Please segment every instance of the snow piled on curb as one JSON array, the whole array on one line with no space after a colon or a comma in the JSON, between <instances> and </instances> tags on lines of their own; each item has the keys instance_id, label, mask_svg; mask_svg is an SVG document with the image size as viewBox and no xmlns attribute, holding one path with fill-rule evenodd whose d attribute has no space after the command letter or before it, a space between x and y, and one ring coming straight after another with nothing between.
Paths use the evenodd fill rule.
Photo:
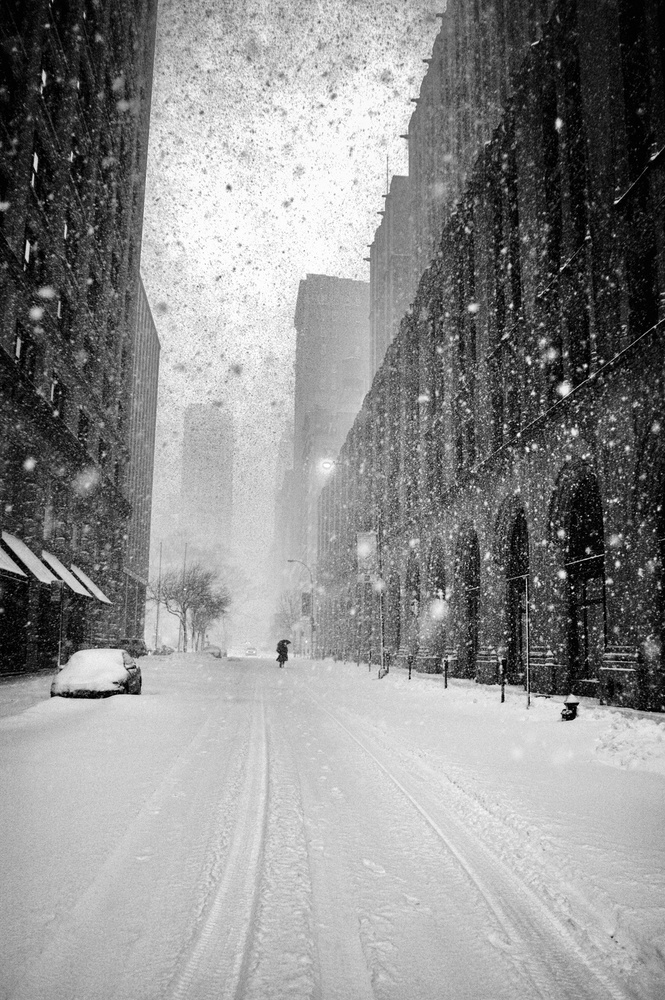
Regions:
<instances>
[{"instance_id":1,"label":"snow piled on curb","mask_svg":"<svg viewBox=\"0 0 665 1000\"><path fill-rule=\"evenodd\" d=\"M599 705L591 699L581 699L577 720L564 724L561 719L563 697L550 697L532 694L530 708L526 704L526 693L520 688L506 687L506 703L500 703L500 689L496 686L479 685L470 680L450 679L448 689L443 689L443 677L413 673L411 682L404 671L391 671L390 675L394 688L403 689L417 682L419 687L426 687L433 695L435 691L453 705L455 710L471 715L508 716L521 723L536 724L556 722L568 726L604 723L606 727L596 740L593 752L598 762L623 769L638 770L665 775L665 717L656 713L645 713Z\"/></svg>"},{"instance_id":2,"label":"snow piled on curb","mask_svg":"<svg viewBox=\"0 0 665 1000\"><path fill-rule=\"evenodd\" d=\"M597 759L603 763L624 769L639 770L665 775L665 723L643 718L634 719L612 714L608 727L597 741L595 751Z\"/></svg>"}]
</instances>

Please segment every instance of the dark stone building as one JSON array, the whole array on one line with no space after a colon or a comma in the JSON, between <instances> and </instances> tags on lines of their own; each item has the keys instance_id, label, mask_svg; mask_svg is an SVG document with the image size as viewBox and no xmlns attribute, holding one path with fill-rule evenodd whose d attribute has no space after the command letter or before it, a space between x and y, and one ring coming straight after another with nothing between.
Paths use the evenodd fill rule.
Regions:
<instances>
[{"instance_id":1,"label":"dark stone building","mask_svg":"<svg viewBox=\"0 0 665 1000\"><path fill-rule=\"evenodd\" d=\"M382 362L388 345L398 333L400 323L414 296L416 283L411 276L413 253L413 222L411 192L408 176L392 176L381 214L383 218L370 249L370 312L370 373L373 378Z\"/></svg>"},{"instance_id":2,"label":"dark stone building","mask_svg":"<svg viewBox=\"0 0 665 1000\"><path fill-rule=\"evenodd\" d=\"M553 6L553 0L482 0L450 0L441 18L441 27L435 41L417 97L410 98L414 106L406 133L401 136L408 144L408 176L394 176L384 197L383 218L370 249L371 327L370 367L373 377L382 361L385 349L398 332L399 322L415 296L420 277L436 252L445 221L463 194L478 153L490 139L513 92L516 72L530 46L537 43Z\"/></svg>"},{"instance_id":3,"label":"dark stone building","mask_svg":"<svg viewBox=\"0 0 665 1000\"><path fill-rule=\"evenodd\" d=\"M321 625L326 652L378 660L382 634L388 661L435 672L446 657L452 674L492 684L504 659L510 683L527 683L537 692L598 696L603 702L661 710L665 707L663 570L665 475L663 382L665 299L665 8L656 0L561 1L512 77L512 86L491 141L479 151L461 198L448 215L414 301L389 349L320 500L319 582L327 590ZM381 573L358 578L357 532L379 531Z\"/></svg>"},{"instance_id":4,"label":"dark stone building","mask_svg":"<svg viewBox=\"0 0 665 1000\"><path fill-rule=\"evenodd\" d=\"M128 493L130 419L144 189L157 2L153 0L0 0L0 521L2 532L0 651L2 672L51 666L61 650L123 635L125 582L123 546L131 511Z\"/></svg>"}]
</instances>

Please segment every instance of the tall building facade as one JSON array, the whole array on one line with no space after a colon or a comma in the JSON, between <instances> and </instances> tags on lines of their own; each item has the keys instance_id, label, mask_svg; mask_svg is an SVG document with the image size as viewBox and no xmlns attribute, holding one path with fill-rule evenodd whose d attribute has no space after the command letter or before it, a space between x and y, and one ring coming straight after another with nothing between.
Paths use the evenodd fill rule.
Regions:
<instances>
[{"instance_id":1,"label":"tall building facade","mask_svg":"<svg viewBox=\"0 0 665 1000\"><path fill-rule=\"evenodd\" d=\"M415 290L411 274L411 265L413 250L413 216L410 184L408 176L392 176L388 193L384 196L385 202L381 221L370 249L370 371L372 379L381 365L387 348L399 331L399 325L414 298Z\"/></svg>"},{"instance_id":2,"label":"tall building facade","mask_svg":"<svg viewBox=\"0 0 665 1000\"><path fill-rule=\"evenodd\" d=\"M295 383L294 458L293 505L289 515L293 528L290 534L296 546L289 556L302 560L314 570L317 550L317 524L316 505L320 490L333 469L339 449L360 408L369 384L369 285L365 282L309 273L299 286L294 324L297 332Z\"/></svg>"},{"instance_id":3,"label":"tall building facade","mask_svg":"<svg viewBox=\"0 0 665 1000\"><path fill-rule=\"evenodd\" d=\"M121 8L107 0L2 0L0 7L0 295L0 520L2 528L2 671L50 666L65 649L120 637L124 624L124 545L131 509L128 493L132 378L157 0L141 0ZM6 566L8 557L24 576Z\"/></svg>"},{"instance_id":4,"label":"tall building facade","mask_svg":"<svg viewBox=\"0 0 665 1000\"><path fill-rule=\"evenodd\" d=\"M125 544L125 553L123 562L124 582L124 615L123 636L142 638L144 633L146 593L148 583L156 420L158 390L160 343L142 280L140 280L136 314L136 332L133 352L131 394L129 421L129 456L127 480L127 494L131 509Z\"/></svg>"},{"instance_id":5,"label":"tall building facade","mask_svg":"<svg viewBox=\"0 0 665 1000\"><path fill-rule=\"evenodd\" d=\"M601 5L561 0L520 64L490 142L478 150L461 197L444 220L432 258L421 275L413 305L388 350L320 501L319 579L326 583L319 631L326 652L378 659L382 646L389 662L433 672L447 660L451 674L494 684L504 663L507 679L539 692L599 697L605 703L657 710L665 709L664 497L665 484L663 364L665 357L665 13L658 0L623 0ZM357 535L378 528L382 568L381 583L358 576Z\"/></svg>"},{"instance_id":6,"label":"tall building facade","mask_svg":"<svg viewBox=\"0 0 665 1000\"><path fill-rule=\"evenodd\" d=\"M371 311L371 375L377 372L386 348L398 332L399 322L415 297L421 275L436 252L445 220L463 195L477 155L491 139L508 101L513 97L515 74L530 47L537 44L553 6L553 0L534 0L529 2L449 0L437 35L417 97L410 98L415 106L403 138L408 144L408 177L393 176L370 253Z\"/></svg>"},{"instance_id":7,"label":"tall building facade","mask_svg":"<svg viewBox=\"0 0 665 1000\"><path fill-rule=\"evenodd\" d=\"M228 551L232 540L231 536L233 507L233 464L234 440L232 417L218 407L200 404L188 406L185 412L182 464L181 499L181 525L184 539L192 556L206 553L207 560L216 552L221 566L222 554Z\"/></svg>"}]
</instances>

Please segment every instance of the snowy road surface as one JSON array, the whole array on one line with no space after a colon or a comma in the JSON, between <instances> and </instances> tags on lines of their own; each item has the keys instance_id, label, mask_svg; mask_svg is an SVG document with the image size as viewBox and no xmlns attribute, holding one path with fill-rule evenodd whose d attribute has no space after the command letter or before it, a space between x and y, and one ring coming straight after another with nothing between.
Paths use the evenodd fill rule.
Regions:
<instances>
[{"instance_id":1,"label":"snowy road surface","mask_svg":"<svg viewBox=\"0 0 665 1000\"><path fill-rule=\"evenodd\" d=\"M43 677L44 702L0 719L1 815L0 997L21 1000L193 1000L290 998L427 1000L655 998L665 996L663 931L665 927L665 741L661 721L584 706L576 723L559 722L560 705L541 698L528 713L518 693L500 707L496 690L456 681L445 691L441 679L392 674L380 681L363 666L291 660L283 671L271 660L220 661L192 655L143 659L144 695L99 701L47 700L49 679Z\"/></svg>"}]
</instances>

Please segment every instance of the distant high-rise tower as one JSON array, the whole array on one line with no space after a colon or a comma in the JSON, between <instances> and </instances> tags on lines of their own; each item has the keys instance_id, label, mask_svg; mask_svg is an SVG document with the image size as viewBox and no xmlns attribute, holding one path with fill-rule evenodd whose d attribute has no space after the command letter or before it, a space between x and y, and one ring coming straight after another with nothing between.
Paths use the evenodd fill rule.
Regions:
<instances>
[{"instance_id":1,"label":"distant high-rise tower","mask_svg":"<svg viewBox=\"0 0 665 1000\"><path fill-rule=\"evenodd\" d=\"M230 415L216 407L208 405L190 405L185 412L181 490L182 524L186 541L194 548L205 551L225 549L230 545L233 502L233 425Z\"/></svg>"},{"instance_id":2,"label":"distant high-rise tower","mask_svg":"<svg viewBox=\"0 0 665 1000\"><path fill-rule=\"evenodd\" d=\"M339 450L359 410L370 383L369 362L369 283L309 273L300 283L294 322L297 331L296 350L294 454L294 499L291 510L293 529L291 536L298 551L290 553L311 565L316 562L316 503L321 489L332 469Z\"/></svg>"}]
</instances>

